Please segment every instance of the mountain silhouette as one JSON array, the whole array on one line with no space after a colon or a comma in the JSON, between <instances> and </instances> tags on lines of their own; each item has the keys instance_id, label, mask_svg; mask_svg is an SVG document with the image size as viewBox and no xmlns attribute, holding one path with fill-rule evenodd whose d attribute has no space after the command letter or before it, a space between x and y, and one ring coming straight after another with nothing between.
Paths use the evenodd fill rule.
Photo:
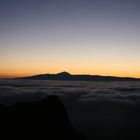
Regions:
<instances>
[{"instance_id":1,"label":"mountain silhouette","mask_svg":"<svg viewBox=\"0 0 140 140\"><path fill-rule=\"evenodd\" d=\"M72 75L71 74L67 72L64 71L64 72L59 73L56 75L68 77Z\"/></svg>"},{"instance_id":2,"label":"mountain silhouette","mask_svg":"<svg viewBox=\"0 0 140 140\"><path fill-rule=\"evenodd\" d=\"M7 106L0 105L0 114L1 134L1 138L4 133L4 137L6 140L6 136L10 136L10 139L16 139L14 138L22 139L28 139L26 138L33 139L41 139L54 140L52 139L70 140L74 139L79 140L86 140L86 138L77 132L75 130L70 121L63 104L56 95L52 95L40 101L31 103L19 103L10 107L5 107Z\"/></svg>"},{"instance_id":3,"label":"mountain silhouette","mask_svg":"<svg viewBox=\"0 0 140 140\"><path fill-rule=\"evenodd\" d=\"M63 71L65 72L63 72L56 74L42 74L28 77L24 77L21 79L30 79L45 80L68 80L83 81L131 81L140 80L140 79L137 78L123 77L107 76L93 75L71 75L70 73Z\"/></svg>"}]
</instances>

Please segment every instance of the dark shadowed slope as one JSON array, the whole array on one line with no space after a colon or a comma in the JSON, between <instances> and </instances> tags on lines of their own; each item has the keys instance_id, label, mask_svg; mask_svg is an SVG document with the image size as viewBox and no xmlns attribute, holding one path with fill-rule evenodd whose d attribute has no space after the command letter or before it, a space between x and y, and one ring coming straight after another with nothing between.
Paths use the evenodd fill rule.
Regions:
<instances>
[{"instance_id":1,"label":"dark shadowed slope","mask_svg":"<svg viewBox=\"0 0 140 140\"><path fill-rule=\"evenodd\" d=\"M67 72L60 72L62 73L54 74L45 74L37 75L29 77L25 77L21 79L30 79L45 80L69 80L84 81L130 81L139 80L140 82L140 79L134 78L124 77L120 77L106 76L90 75L72 75Z\"/></svg>"},{"instance_id":2,"label":"dark shadowed slope","mask_svg":"<svg viewBox=\"0 0 140 140\"><path fill-rule=\"evenodd\" d=\"M11 107L6 107L2 105L0 105L0 112L1 120L0 118L1 130L1 134L4 134L5 138L10 135L10 139L16 139L14 138L22 139L20 138L27 139L36 139L43 140L41 139L51 140L55 139L70 140L74 139L79 140L85 140L84 136L81 135L76 132L73 127L68 117L63 104L61 102L56 96L49 96L48 98L44 99L41 101L33 103L23 103L17 104Z\"/></svg>"},{"instance_id":3,"label":"dark shadowed slope","mask_svg":"<svg viewBox=\"0 0 140 140\"><path fill-rule=\"evenodd\" d=\"M64 106L57 96L49 96L49 97L37 102L31 103L20 103L10 107L5 107L7 106L0 105L0 118L1 138L4 134L6 140L8 135L12 139L18 138L19 139L23 138L24 139L36 139L36 138L40 140L44 139L49 140L58 140L56 139L69 140L75 139L78 140L85 140L84 136L83 136L76 132L68 117L66 112ZM71 119L76 129L83 134L90 140L100 140L98 139L105 140L103 139L119 140L123 139L124 140L132 139L133 140L140 139L140 104L133 104L111 101L106 101L98 100L91 102L93 103L87 102L83 102L79 103L79 102L68 103L68 99L65 103L65 105L67 101L67 108L71 109L69 113ZM72 118L72 114L74 115Z\"/></svg>"}]
</instances>

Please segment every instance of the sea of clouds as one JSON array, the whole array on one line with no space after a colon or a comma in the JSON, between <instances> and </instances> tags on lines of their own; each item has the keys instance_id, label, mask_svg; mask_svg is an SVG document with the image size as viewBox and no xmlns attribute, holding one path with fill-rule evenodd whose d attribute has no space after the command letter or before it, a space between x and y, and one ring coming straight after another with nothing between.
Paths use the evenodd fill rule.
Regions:
<instances>
[{"instance_id":1,"label":"sea of clouds","mask_svg":"<svg viewBox=\"0 0 140 140\"><path fill-rule=\"evenodd\" d=\"M65 100L68 100L72 102L76 101L79 102L86 102L103 101L124 102L134 104L139 103L140 99L140 82L136 81L119 82L119 81L115 82L109 81L97 81L99 82L93 81L89 81L91 82L85 81L55 81L35 80L0 80L0 103L6 104L9 105L19 102L23 102L34 101L39 100L49 95L57 95L61 98Z\"/></svg>"}]
</instances>

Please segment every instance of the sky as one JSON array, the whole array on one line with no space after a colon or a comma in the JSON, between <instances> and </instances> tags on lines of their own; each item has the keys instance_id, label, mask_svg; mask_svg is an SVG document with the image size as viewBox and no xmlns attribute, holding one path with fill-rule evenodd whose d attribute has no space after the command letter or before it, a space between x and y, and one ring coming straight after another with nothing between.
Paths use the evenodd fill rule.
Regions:
<instances>
[{"instance_id":1,"label":"sky","mask_svg":"<svg viewBox=\"0 0 140 140\"><path fill-rule=\"evenodd\" d=\"M140 4L140 0L0 0L0 78L11 77L17 77L47 73L57 73L63 71L67 71L73 74L109 75L113 76L132 77L140 77Z\"/></svg>"}]
</instances>

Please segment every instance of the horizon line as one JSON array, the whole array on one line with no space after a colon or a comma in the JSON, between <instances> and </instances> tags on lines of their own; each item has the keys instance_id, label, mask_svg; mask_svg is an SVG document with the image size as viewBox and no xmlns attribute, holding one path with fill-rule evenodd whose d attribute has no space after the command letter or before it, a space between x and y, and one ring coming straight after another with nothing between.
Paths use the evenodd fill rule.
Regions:
<instances>
[{"instance_id":1,"label":"horizon line","mask_svg":"<svg viewBox=\"0 0 140 140\"><path fill-rule=\"evenodd\" d=\"M100 74L102 75L98 74L77 74L73 73L75 74L65 71L60 71L62 72L52 73L41 73L43 74L39 73L37 74L33 74L19 75L12 75L14 76L10 75L0 75L0 79L8 79L21 78L34 76L39 75L52 74L57 74L65 72L70 74L71 75L83 75L96 76L110 77L126 78L131 78L140 79L140 77L126 76L119 76L115 75L117 76L113 75L104 75Z\"/></svg>"}]
</instances>

